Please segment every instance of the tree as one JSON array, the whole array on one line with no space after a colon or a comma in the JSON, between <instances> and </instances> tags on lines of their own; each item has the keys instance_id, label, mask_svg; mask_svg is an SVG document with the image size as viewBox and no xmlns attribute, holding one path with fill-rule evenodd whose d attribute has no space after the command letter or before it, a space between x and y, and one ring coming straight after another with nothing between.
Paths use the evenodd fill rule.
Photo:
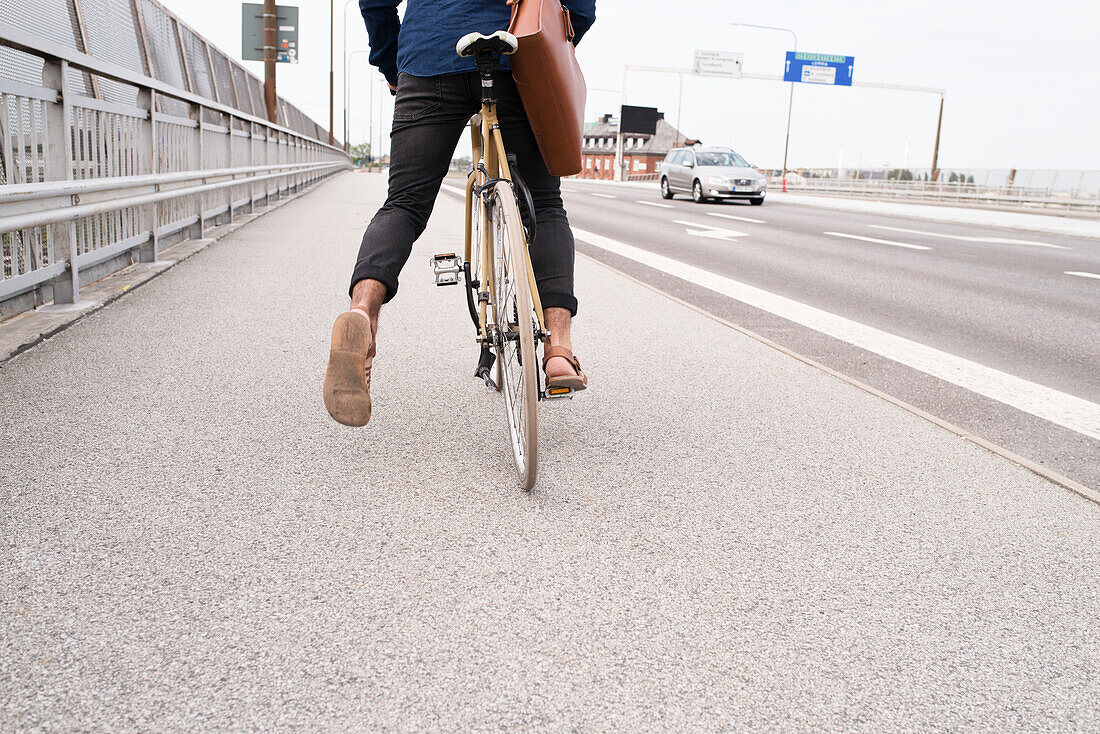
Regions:
<instances>
[{"instance_id":1,"label":"tree","mask_svg":"<svg viewBox=\"0 0 1100 734\"><path fill-rule=\"evenodd\" d=\"M350 157L354 160L357 165L361 165L365 162L369 162L371 155L371 147L370 143L360 143L351 147L350 152Z\"/></svg>"}]
</instances>

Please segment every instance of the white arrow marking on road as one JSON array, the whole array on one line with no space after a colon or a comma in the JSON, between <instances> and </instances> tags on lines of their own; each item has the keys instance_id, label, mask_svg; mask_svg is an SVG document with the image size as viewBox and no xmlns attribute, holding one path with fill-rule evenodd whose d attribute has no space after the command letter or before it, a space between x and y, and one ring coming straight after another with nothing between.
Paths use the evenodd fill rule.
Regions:
<instances>
[{"instance_id":1,"label":"white arrow marking on road","mask_svg":"<svg viewBox=\"0 0 1100 734\"><path fill-rule=\"evenodd\" d=\"M917 230L881 225L868 225L872 228L890 231L928 236L962 241L995 244L1009 244L1057 249L1072 249L1065 246L1035 241L996 237L954 235Z\"/></svg>"},{"instance_id":2,"label":"white arrow marking on road","mask_svg":"<svg viewBox=\"0 0 1100 734\"><path fill-rule=\"evenodd\" d=\"M612 195L594 192L590 195L597 197L611 199L616 199L619 197Z\"/></svg>"},{"instance_id":3,"label":"white arrow marking on road","mask_svg":"<svg viewBox=\"0 0 1100 734\"><path fill-rule=\"evenodd\" d=\"M643 200L639 200L635 202L637 203L655 207L666 208L673 208L673 206L671 205Z\"/></svg>"},{"instance_id":4,"label":"white arrow marking on road","mask_svg":"<svg viewBox=\"0 0 1100 734\"><path fill-rule=\"evenodd\" d=\"M1096 279L1100 279L1100 274L1091 273L1087 272L1075 271L1065 271L1064 274L1081 277Z\"/></svg>"},{"instance_id":5,"label":"white arrow marking on road","mask_svg":"<svg viewBox=\"0 0 1100 734\"><path fill-rule=\"evenodd\" d=\"M722 228L680 220L675 220L675 223L688 227L686 233L696 236L714 239L729 240L733 238L749 236L747 233L739 232ZM699 227L704 229L691 229L694 227Z\"/></svg>"},{"instance_id":6,"label":"white arrow marking on road","mask_svg":"<svg viewBox=\"0 0 1100 734\"><path fill-rule=\"evenodd\" d=\"M844 317L658 254L573 227L575 238L778 316L1003 403L1090 437L1100 439L1100 405Z\"/></svg>"},{"instance_id":7,"label":"white arrow marking on road","mask_svg":"<svg viewBox=\"0 0 1100 734\"><path fill-rule=\"evenodd\" d=\"M834 232L825 232L822 234L838 237L879 244L918 250L931 250L932 248L925 246L911 244L873 238L857 235Z\"/></svg>"},{"instance_id":8,"label":"white arrow marking on road","mask_svg":"<svg viewBox=\"0 0 1100 734\"><path fill-rule=\"evenodd\" d=\"M707 212L708 215L711 216L746 222L763 224L767 223L762 220L715 212Z\"/></svg>"}]
</instances>

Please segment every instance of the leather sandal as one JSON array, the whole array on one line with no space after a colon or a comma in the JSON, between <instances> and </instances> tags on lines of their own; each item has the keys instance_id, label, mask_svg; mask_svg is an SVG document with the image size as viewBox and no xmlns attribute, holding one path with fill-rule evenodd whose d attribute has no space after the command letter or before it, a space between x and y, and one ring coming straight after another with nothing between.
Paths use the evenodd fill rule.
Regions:
<instances>
[{"instance_id":1,"label":"leather sandal","mask_svg":"<svg viewBox=\"0 0 1100 734\"><path fill-rule=\"evenodd\" d=\"M556 357L561 357L570 362L576 371L576 375L562 375L554 377L547 377L546 389L557 388L566 388L576 391L584 390L587 386L588 379L581 369L579 361L568 348L560 346L552 346L545 349L542 363L544 372L548 361Z\"/></svg>"},{"instance_id":2,"label":"leather sandal","mask_svg":"<svg viewBox=\"0 0 1100 734\"><path fill-rule=\"evenodd\" d=\"M329 361L325 377L323 392L325 406L332 418L342 424L356 427L365 425L369 422L371 414L369 353L373 342L373 337L370 320L365 311L357 308L339 315L333 326Z\"/></svg>"}]
</instances>

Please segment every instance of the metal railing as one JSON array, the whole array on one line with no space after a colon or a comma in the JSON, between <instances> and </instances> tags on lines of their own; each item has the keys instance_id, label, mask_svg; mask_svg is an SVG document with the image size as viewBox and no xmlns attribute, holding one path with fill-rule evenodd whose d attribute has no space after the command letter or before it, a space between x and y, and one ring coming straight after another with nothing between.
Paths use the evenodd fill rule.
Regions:
<instances>
[{"instance_id":1,"label":"metal railing","mask_svg":"<svg viewBox=\"0 0 1100 734\"><path fill-rule=\"evenodd\" d=\"M937 181L929 170L894 169L851 171L838 178L836 169L804 170L787 175L787 191L882 199L910 200L974 206L1027 210L1042 209L1092 213L1100 213L1100 171L1081 171L986 169L944 170L939 172ZM780 186L782 180L778 171L772 171L772 189Z\"/></svg>"},{"instance_id":2,"label":"metal railing","mask_svg":"<svg viewBox=\"0 0 1100 734\"><path fill-rule=\"evenodd\" d=\"M328 135L317 124L280 99L278 125L252 113L262 109L262 84L151 0L57 0L40 4L48 16L51 7L67 3L73 23L73 41L42 36L7 22L8 2L0 10L0 319L48 302L78 302L82 285L134 263L156 261L160 250L188 237L201 238L210 224L222 224L351 165L343 151L327 144ZM88 29L110 19L115 46L98 45ZM119 51L118 27L128 17L134 37L130 55ZM165 47L147 42L158 35L176 40ZM47 19L37 18L44 32L60 35ZM91 21L82 4L107 17ZM103 56L130 61L126 66L99 56Z\"/></svg>"}]
</instances>

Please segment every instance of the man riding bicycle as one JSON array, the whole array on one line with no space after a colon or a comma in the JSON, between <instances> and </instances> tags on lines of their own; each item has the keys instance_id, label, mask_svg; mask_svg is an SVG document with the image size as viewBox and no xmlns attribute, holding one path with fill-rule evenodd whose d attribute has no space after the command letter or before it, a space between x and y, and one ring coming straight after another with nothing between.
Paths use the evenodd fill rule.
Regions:
<instances>
[{"instance_id":1,"label":"man riding bicycle","mask_svg":"<svg viewBox=\"0 0 1100 734\"><path fill-rule=\"evenodd\" d=\"M427 223L460 136L471 116L481 108L480 82L472 60L455 54L455 41L473 31L488 34L509 27L511 0L408 0L403 21L398 19L399 0L358 0L370 40L370 63L381 71L396 96L392 127L388 197L365 231L350 286L351 309L336 319L324 392L325 404L332 418L349 426L364 426L370 419L370 371L376 348L379 311L398 291L398 275ZM495 83L501 130L507 150L516 155L516 164L532 195L539 238L529 252L551 340L543 361L548 384L583 389L588 382L571 350L570 323L578 308L573 291L574 241L560 195L560 179L548 173L505 58ZM595 20L595 0L563 0L571 15L576 44Z\"/></svg>"}]
</instances>

